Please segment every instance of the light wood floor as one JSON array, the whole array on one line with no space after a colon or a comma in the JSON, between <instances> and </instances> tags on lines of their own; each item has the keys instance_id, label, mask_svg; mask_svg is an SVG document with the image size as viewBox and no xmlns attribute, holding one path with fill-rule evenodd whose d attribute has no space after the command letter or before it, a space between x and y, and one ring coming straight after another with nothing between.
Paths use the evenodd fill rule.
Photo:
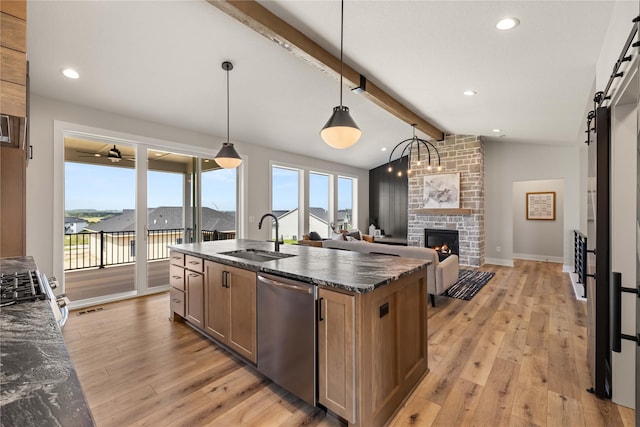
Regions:
<instances>
[{"instance_id":1,"label":"light wood floor","mask_svg":"<svg viewBox=\"0 0 640 427\"><path fill-rule=\"evenodd\" d=\"M429 311L429 373L391 422L391 426L633 426L635 422L632 410L595 398L585 390L590 386L586 360L586 324L585 305L573 298L569 279L558 264L520 261L512 268L485 265L482 269L494 271L497 275L470 301L437 297L437 307ZM168 294L162 294L103 306L102 310L80 315L72 313L64 331L65 339L98 426L204 426L299 426L303 425L338 426L340 421L305 404L182 323L168 321Z\"/></svg>"}]
</instances>

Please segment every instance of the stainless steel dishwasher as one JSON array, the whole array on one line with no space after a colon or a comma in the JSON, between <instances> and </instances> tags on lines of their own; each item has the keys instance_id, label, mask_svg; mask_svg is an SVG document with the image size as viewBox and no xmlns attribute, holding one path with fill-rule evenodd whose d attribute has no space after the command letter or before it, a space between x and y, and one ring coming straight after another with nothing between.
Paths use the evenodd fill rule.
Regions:
<instances>
[{"instance_id":1,"label":"stainless steel dishwasher","mask_svg":"<svg viewBox=\"0 0 640 427\"><path fill-rule=\"evenodd\" d=\"M317 291L315 286L305 283L267 274L259 273L257 292L258 309L257 366L258 370L277 384L291 392L308 403L315 406L316 402L316 299Z\"/></svg>"}]
</instances>

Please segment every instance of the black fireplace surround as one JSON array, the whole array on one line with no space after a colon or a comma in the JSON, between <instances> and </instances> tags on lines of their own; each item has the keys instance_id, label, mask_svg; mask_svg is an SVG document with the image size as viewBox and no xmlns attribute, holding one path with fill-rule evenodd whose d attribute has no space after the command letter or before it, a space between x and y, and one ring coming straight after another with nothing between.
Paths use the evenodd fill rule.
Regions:
<instances>
[{"instance_id":1,"label":"black fireplace surround","mask_svg":"<svg viewBox=\"0 0 640 427\"><path fill-rule=\"evenodd\" d=\"M424 229L424 237L425 247L431 248L437 250L439 255L440 260L442 260L453 254L459 255L459 238L457 230L437 229ZM440 250L444 246L448 248L446 251Z\"/></svg>"}]
</instances>

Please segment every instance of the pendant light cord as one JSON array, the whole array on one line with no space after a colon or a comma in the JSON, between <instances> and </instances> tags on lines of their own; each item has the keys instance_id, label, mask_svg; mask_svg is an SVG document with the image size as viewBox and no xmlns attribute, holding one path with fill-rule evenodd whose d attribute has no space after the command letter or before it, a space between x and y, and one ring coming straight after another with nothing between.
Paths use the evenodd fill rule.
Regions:
<instances>
[{"instance_id":1,"label":"pendant light cord","mask_svg":"<svg viewBox=\"0 0 640 427\"><path fill-rule=\"evenodd\" d=\"M229 69L226 70L227 78L227 143L231 142L230 141L229 135L230 121L229 116L230 118L230 113L229 100L230 96L229 95Z\"/></svg>"},{"instance_id":2,"label":"pendant light cord","mask_svg":"<svg viewBox=\"0 0 640 427\"><path fill-rule=\"evenodd\" d=\"M340 48L340 62L341 66L340 71L340 107L342 107L343 101L342 97L343 77L343 32L344 10L344 0L341 0L341 25Z\"/></svg>"}]
</instances>

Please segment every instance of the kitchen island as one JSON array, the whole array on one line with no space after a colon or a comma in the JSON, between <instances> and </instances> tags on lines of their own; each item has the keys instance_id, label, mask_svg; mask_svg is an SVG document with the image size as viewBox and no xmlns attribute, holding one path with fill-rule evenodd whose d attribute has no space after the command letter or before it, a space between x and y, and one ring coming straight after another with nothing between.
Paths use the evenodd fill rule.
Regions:
<instances>
[{"instance_id":1,"label":"kitchen island","mask_svg":"<svg viewBox=\"0 0 640 427\"><path fill-rule=\"evenodd\" d=\"M245 240L227 240L171 246L171 317L182 319L255 365L259 366L256 338L257 330L269 328L270 324L258 324L256 290L260 286L255 275L264 273L313 285L317 291L316 311L317 369L317 404L325 407L354 426L382 426L392 417L427 372L427 294L426 271L429 261L294 245L282 245L279 253L272 253L273 243Z\"/></svg>"}]
</instances>

